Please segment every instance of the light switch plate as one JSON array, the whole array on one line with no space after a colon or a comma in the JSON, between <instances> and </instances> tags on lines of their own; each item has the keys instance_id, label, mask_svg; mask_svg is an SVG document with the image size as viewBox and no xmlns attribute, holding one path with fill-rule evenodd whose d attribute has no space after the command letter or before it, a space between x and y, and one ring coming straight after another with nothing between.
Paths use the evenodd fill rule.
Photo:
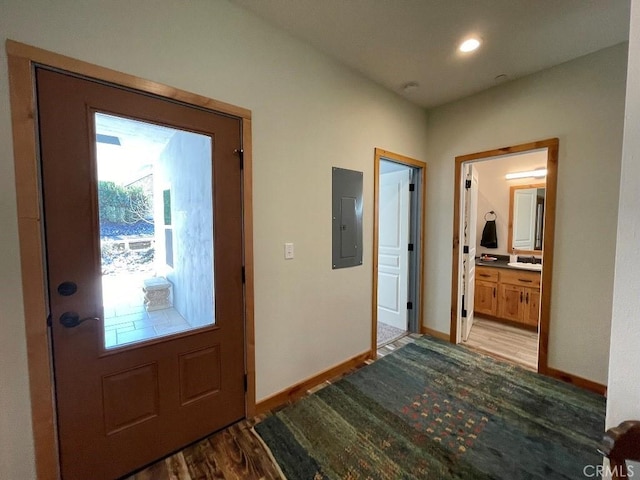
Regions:
<instances>
[{"instance_id":1,"label":"light switch plate","mask_svg":"<svg viewBox=\"0 0 640 480\"><path fill-rule=\"evenodd\" d=\"M294 244L292 243L285 243L284 245L285 259L293 259L294 257Z\"/></svg>"}]
</instances>

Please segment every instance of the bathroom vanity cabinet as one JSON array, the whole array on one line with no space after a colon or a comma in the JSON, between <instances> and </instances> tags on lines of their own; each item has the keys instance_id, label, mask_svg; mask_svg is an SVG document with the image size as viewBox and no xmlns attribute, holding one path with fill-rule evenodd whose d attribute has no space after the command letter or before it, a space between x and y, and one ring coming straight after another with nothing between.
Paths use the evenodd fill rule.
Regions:
<instances>
[{"instance_id":1,"label":"bathroom vanity cabinet","mask_svg":"<svg viewBox=\"0 0 640 480\"><path fill-rule=\"evenodd\" d=\"M496 317L498 313L498 280L499 278L498 269L487 267L476 266L475 280L474 309L475 313L483 314Z\"/></svg>"},{"instance_id":2,"label":"bathroom vanity cabinet","mask_svg":"<svg viewBox=\"0 0 640 480\"><path fill-rule=\"evenodd\" d=\"M474 311L478 314L483 314L498 320L502 320L532 329L538 329L540 298L540 272L482 266L477 266L475 279Z\"/></svg>"}]
</instances>

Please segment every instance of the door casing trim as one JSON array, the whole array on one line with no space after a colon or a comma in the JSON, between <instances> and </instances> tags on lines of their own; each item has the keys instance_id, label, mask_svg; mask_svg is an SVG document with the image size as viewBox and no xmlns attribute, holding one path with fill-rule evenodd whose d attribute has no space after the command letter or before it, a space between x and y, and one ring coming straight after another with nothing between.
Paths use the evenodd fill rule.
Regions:
<instances>
[{"instance_id":1,"label":"door casing trim","mask_svg":"<svg viewBox=\"0 0 640 480\"><path fill-rule=\"evenodd\" d=\"M550 323L550 313L555 227L556 198L557 194L557 174L559 141L558 137L544 140L455 157L454 194L452 281L450 320L450 332L449 339L451 343L455 344L457 340L457 331L458 325L457 316L459 272L460 238L460 217L461 213L460 198L460 181L463 163L477 160L540 149L547 148L547 170L544 222L545 228L543 241L544 261L544 267L542 273L541 302L538 348L538 373L549 375L548 362L548 350Z\"/></svg>"},{"instance_id":2,"label":"door casing trim","mask_svg":"<svg viewBox=\"0 0 640 480\"><path fill-rule=\"evenodd\" d=\"M187 104L240 118L242 126L243 170L243 215L245 282L244 312L245 316L245 346L247 385L245 396L245 413L247 417L255 416L256 407L255 366L254 291L252 181L252 156L251 111L246 109L45 50L11 40L6 40L8 62L19 241L31 408L37 479L54 480L59 476L52 358L46 321L47 313L46 283L42 226L39 157L38 153L36 95L34 71L36 65L42 65Z\"/></svg>"},{"instance_id":3,"label":"door casing trim","mask_svg":"<svg viewBox=\"0 0 640 480\"><path fill-rule=\"evenodd\" d=\"M417 316L420 330L423 326L424 298L424 282L426 213L427 163L405 156L384 150L380 148L375 148L374 157L374 212L372 265L373 273L372 304L372 325L370 358L375 359L377 355L377 333L378 275L379 217L380 161L385 159L411 167L420 169L421 183L422 187L420 192L421 196L419 200L420 210L420 229L418 241L420 246L421 252L418 268L418 290L420 294L420 299L417 306Z\"/></svg>"}]
</instances>

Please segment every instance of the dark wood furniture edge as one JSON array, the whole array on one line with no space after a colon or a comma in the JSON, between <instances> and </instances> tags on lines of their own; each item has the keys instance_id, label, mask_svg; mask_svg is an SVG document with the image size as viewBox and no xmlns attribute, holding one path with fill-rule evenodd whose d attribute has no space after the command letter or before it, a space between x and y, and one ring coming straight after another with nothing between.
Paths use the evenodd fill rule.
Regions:
<instances>
[{"instance_id":1,"label":"dark wood furniture edge","mask_svg":"<svg viewBox=\"0 0 640 480\"><path fill-rule=\"evenodd\" d=\"M598 450L602 454L608 458L610 463L610 469L613 479L622 478L627 478L627 469L625 460L640 461L640 421L636 420L627 420L612 428L606 431L602 439L602 443Z\"/></svg>"}]
</instances>

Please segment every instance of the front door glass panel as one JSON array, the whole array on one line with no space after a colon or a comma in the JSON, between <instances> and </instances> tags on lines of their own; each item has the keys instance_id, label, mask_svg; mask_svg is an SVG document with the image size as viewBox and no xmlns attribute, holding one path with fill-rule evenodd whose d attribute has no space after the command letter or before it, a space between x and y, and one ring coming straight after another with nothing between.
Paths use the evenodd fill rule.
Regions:
<instances>
[{"instance_id":1,"label":"front door glass panel","mask_svg":"<svg viewBox=\"0 0 640 480\"><path fill-rule=\"evenodd\" d=\"M212 137L204 135L103 113L95 113L98 206L99 216L105 348L110 349L215 324L212 153Z\"/></svg>"}]
</instances>

